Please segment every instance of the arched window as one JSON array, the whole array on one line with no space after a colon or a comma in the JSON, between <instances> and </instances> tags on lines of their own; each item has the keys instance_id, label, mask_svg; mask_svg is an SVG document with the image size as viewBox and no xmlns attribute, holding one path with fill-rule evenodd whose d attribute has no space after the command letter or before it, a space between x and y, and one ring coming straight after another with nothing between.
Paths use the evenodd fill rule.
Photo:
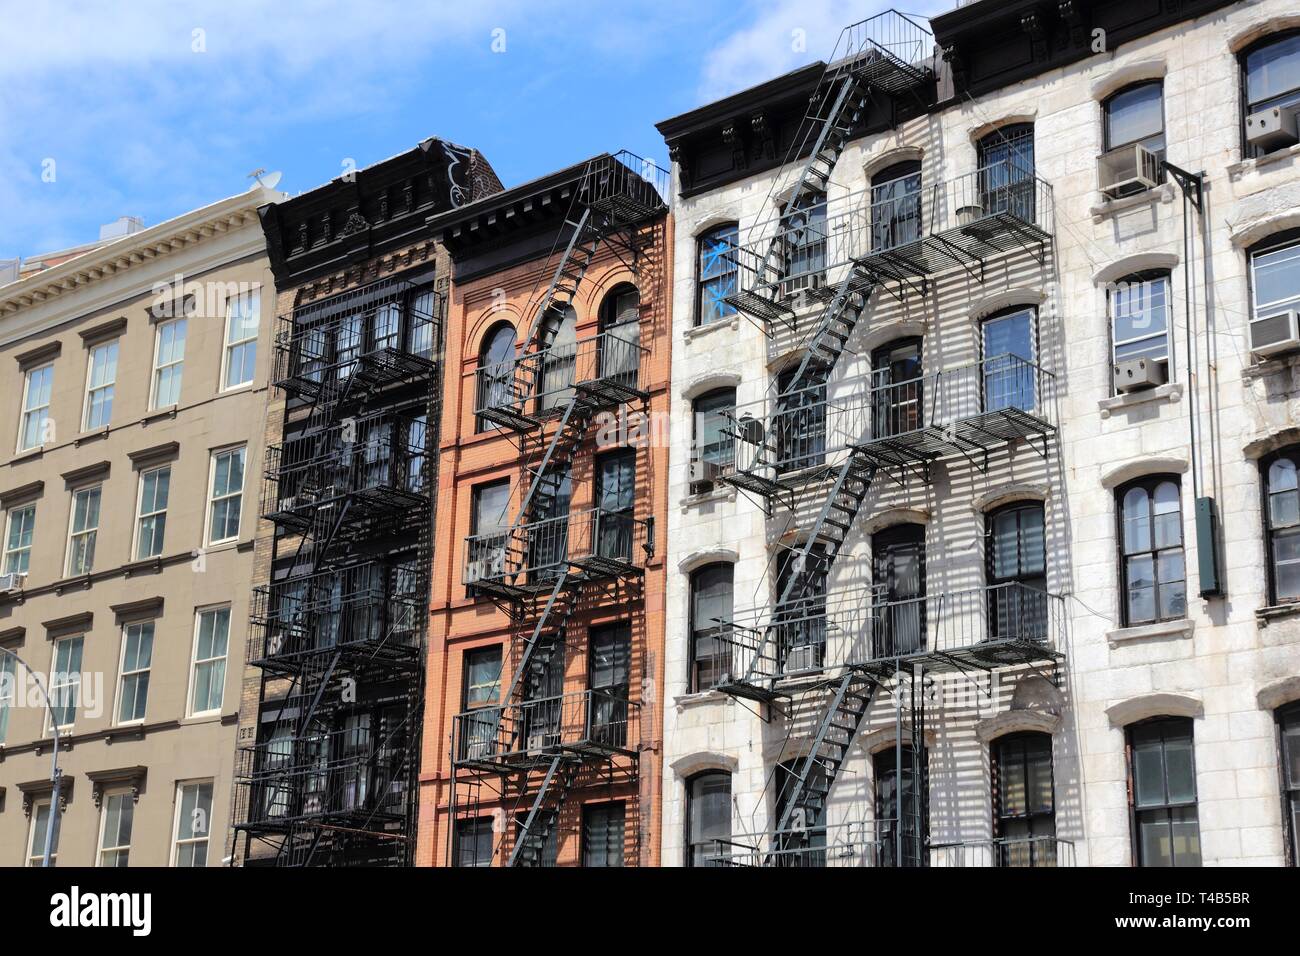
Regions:
<instances>
[{"instance_id":1,"label":"arched window","mask_svg":"<svg viewBox=\"0 0 1300 956\"><path fill-rule=\"evenodd\" d=\"M1192 719L1187 718L1161 717L1132 725L1128 730L1130 808L1134 862L1140 866L1201 866Z\"/></svg>"},{"instance_id":2,"label":"arched window","mask_svg":"<svg viewBox=\"0 0 1300 956\"><path fill-rule=\"evenodd\" d=\"M1276 713L1281 757L1283 799L1285 819L1284 824L1288 838L1288 861L1291 866L1300 865L1300 700L1280 708Z\"/></svg>"},{"instance_id":3,"label":"arched window","mask_svg":"<svg viewBox=\"0 0 1300 956\"><path fill-rule=\"evenodd\" d=\"M1048 610L1046 588L1044 509L1040 501L1020 501L990 511L986 517L986 576L988 592L987 604L991 639L1040 640L1046 639Z\"/></svg>"},{"instance_id":4,"label":"arched window","mask_svg":"<svg viewBox=\"0 0 1300 956\"><path fill-rule=\"evenodd\" d=\"M577 316L572 306L566 306L558 316L552 315L546 320L554 325L549 347L541 354L541 390L538 397L539 411L546 411L562 407L576 395L574 387L576 366L577 340L576 330Z\"/></svg>"},{"instance_id":5,"label":"arched window","mask_svg":"<svg viewBox=\"0 0 1300 956\"><path fill-rule=\"evenodd\" d=\"M1122 594L1123 624L1129 626L1183 618L1186 614L1186 583L1179 482L1177 476L1154 476L1140 479L1120 487L1116 492L1119 515L1120 574Z\"/></svg>"},{"instance_id":6,"label":"arched window","mask_svg":"<svg viewBox=\"0 0 1300 956\"><path fill-rule=\"evenodd\" d=\"M981 207L985 214L1008 212L1025 222L1034 222L1035 206L1035 174L1034 127L1031 122L1005 125L980 138L977 144L980 189L982 197Z\"/></svg>"},{"instance_id":7,"label":"arched window","mask_svg":"<svg viewBox=\"0 0 1300 956\"><path fill-rule=\"evenodd\" d=\"M1104 124L1104 149L1108 151L1136 144L1142 146L1163 159L1165 148L1165 136L1163 106L1163 83L1159 79L1133 84L1111 95L1103 102Z\"/></svg>"},{"instance_id":8,"label":"arched window","mask_svg":"<svg viewBox=\"0 0 1300 956\"><path fill-rule=\"evenodd\" d=\"M873 437L878 439L906 433L922 427L923 382L922 377L922 340L919 336L895 340L872 351L871 359L871 396Z\"/></svg>"},{"instance_id":9,"label":"arched window","mask_svg":"<svg viewBox=\"0 0 1300 956\"><path fill-rule=\"evenodd\" d=\"M919 160L909 160L889 166L871 177L871 222L872 234L871 249L873 253L881 252L917 241L920 237L922 228L921 207L921 164Z\"/></svg>"},{"instance_id":10,"label":"arched window","mask_svg":"<svg viewBox=\"0 0 1300 956\"><path fill-rule=\"evenodd\" d=\"M734 441L730 416L734 413L736 406L736 388L723 386L696 397L693 403L693 431L694 449L690 482L692 493L701 493L712 489L717 478L734 470L735 458Z\"/></svg>"},{"instance_id":11,"label":"arched window","mask_svg":"<svg viewBox=\"0 0 1300 956\"><path fill-rule=\"evenodd\" d=\"M1300 30L1264 37L1241 53L1243 117L1246 122L1252 115L1275 109L1294 108L1300 104ZM1257 156L1288 145L1288 136L1279 136L1264 143L1252 144L1247 137L1245 155ZM1251 126L1247 121L1244 133L1249 137Z\"/></svg>"},{"instance_id":12,"label":"arched window","mask_svg":"<svg viewBox=\"0 0 1300 956\"><path fill-rule=\"evenodd\" d=\"M731 774L725 771L704 771L687 780L687 849L686 866L715 866L719 856L727 852L732 833L731 808Z\"/></svg>"},{"instance_id":13,"label":"arched window","mask_svg":"<svg viewBox=\"0 0 1300 956\"><path fill-rule=\"evenodd\" d=\"M640 336L640 297L636 286L623 284L616 287L605 296L600 309L600 321L601 333L599 353L600 372L601 378L610 378L627 388L637 388L641 355Z\"/></svg>"},{"instance_id":14,"label":"arched window","mask_svg":"<svg viewBox=\"0 0 1300 956\"><path fill-rule=\"evenodd\" d=\"M514 384L516 333L514 326L507 320L494 325L483 338L479 356L477 410L510 406L514 401ZM480 416L476 422L476 430L480 432L489 430L498 426Z\"/></svg>"},{"instance_id":15,"label":"arched window","mask_svg":"<svg viewBox=\"0 0 1300 956\"><path fill-rule=\"evenodd\" d=\"M733 590L734 566L726 561L702 566L693 572L690 579L691 598L690 613L691 692L700 692L714 687L722 677L732 670L731 645L724 640L729 623L733 620L734 596Z\"/></svg>"},{"instance_id":16,"label":"arched window","mask_svg":"<svg viewBox=\"0 0 1300 956\"><path fill-rule=\"evenodd\" d=\"M705 325L736 315L736 308L725 299L737 292L738 264L736 258L738 239L738 224L728 223L717 227L701 235L698 240L697 304L695 326Z\"/></svg>"},{"instance_id":17,"label":"arched window","mask_svg":"<svg viewBox=\"0 0 1300 956\"><path fill-rule=\"evenodd\" d=\"M1118 366L1125 362L1142 359L1164 365L1167 379L1173 379L1172 351L1170 346L1171 310L1169 300L1170 273L1166 272L1142 272L1127 276L1117 282L1108 294L1114 364Z\"/></svg>"},{"instance_id":18,"label":"arched window","mask_svg":"<svg viewBox=\"0 0 1300 956\"><path fill-rule=\"evenodd\" d=\"M991 749L994 814L995 865L1015 867L1056 866L1052 742L1050 734L1027 732L1006 735L995 740Z\"/></svg>"},{"instance_id":19,"label":"arched window","mask_svg":"<svg viewBox=\"0 0 1300 956\"><path fill-rule=\"evenodd\" d=\"M1300 465L1300 447L1290 447L1265 458L1261 463L1264 485L1264 520L1269 578L1269 601L1274 604L1300 600L1300 487L1297 470Z\"/></svg>"}]
</instances>

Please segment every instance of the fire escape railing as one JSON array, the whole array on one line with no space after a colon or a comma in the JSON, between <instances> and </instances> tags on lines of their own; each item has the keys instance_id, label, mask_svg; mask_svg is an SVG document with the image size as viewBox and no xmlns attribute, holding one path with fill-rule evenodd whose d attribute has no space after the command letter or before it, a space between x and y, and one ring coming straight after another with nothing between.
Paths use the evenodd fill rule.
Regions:
<instances>
[{"instance_id":1,"label":"fire escape railing","mask_svg":"<svg viewBox=\"0 0 1300 956\"><path fill-rule=\"evenodd\" d=\"M457 764L488 770L516 769L563 754L581 757L603 757L634 754L640 742L640 702L629 699L627 692L591 689L557 695L516 700L497 707L484 707L458 714L453 717L453 751Z\"/></svg>"}]
</instances>

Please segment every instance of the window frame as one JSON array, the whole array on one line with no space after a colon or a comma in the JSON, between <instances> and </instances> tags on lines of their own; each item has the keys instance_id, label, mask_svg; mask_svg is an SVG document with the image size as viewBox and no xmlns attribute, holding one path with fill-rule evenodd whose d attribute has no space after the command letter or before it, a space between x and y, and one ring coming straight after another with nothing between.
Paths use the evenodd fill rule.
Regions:
<instances>
[{"instance_id":1,"label":"window frame","mask_svg":"<svg viewBox=\"0 0 1300 956\"><path fill-rule=\"evenodd\" d=\"M157 323L155 330L149 405L151 411L179 406L184 378L185 349L188 344L188 317L182 316ZM182 341L179 357L164 364L160 360L165 330L179 328ZM177 369L178 382L175 387L176 393L175 401L164 404L159 403L161 377L162 372ZM173 349L177 334L173 332Z\"/></svg>"},{"instance_id":2,"label":"window frame","mask_svg":"<svg viewBox=\"0 0 1300 956\"><path fill-rule=\"evenodd\" d=\"M1197 831L1197 842L1198 866L1204 864L1200 846L1199 811L1199 793L1195 749L1195 731L1193 718L1164 715L1136 722L1125 727L1126 766L1129 807L1132 866L1148 866L1143 860L1139 824L1141 814L1162 811L1169 813L1175 809L1194 808ZM1192 787L1195 792L1191 801L1172 802L1168 801L1158 806L1137 807L1137 775L1134 734L1161 725L1168 727L1176 724L1187 729L1190 747ZM1168 791L1168 773L1164 755L1165 737L1162 733L1161 741L1162 753L1162 784ZM1168 819L1172 826L1173 818L1171 814Z\"/></svg>"},{"instance_id":3,"label":"window frame","mask_svg":"<svg viewBox=\"0 0 1300 956\"><path fill-rule=\"evenodd\" d=\"M256 381L257 346L261 327L261 305L260 288L253 288L227 298L222 351L221 376L219 382L219 393L225 393L252 387ZM250 298L254 301L252 310L256 315L255 329L252 335L232 342L230 338L234 316L233 304ZM228 383L232 355L236 349L240 350L252 343L253 363L250 378L233 384Z\"/></svg>"},{"instance_id":4,"label":"window frame","mask_svg":"<svg viewBox=\"0 0 1300 956\"><path fill-rule=\"evenodd\" d=\"M138 477L134 529L131 551L134 561L148 560L162 555L170 493L171 463L140 470ZM163 472L167 472L167 499L162 508L146 513L144 511L144 498L146 479L151 476L157 476ZM143 534L144 522L148 519L155 519L154 530L151 537L157 542L156 550L148 554L141 553L141 548L144 538ZM155 481L154 504L156 509L158 496L157 489L157 481ZM161 531L157 531L159 515L161 518Z\"/></svg>"},{"instance_id":5,"label":"window frame","mask_svg":"<svg viewBox=\"0 0 1300 956\"><path fill-rule=\"evenodd\" d=\"M1273 45L1300 38L1300 28L1291 28L1272 32L1259 38L1237 53L1239 99L1241 112L1240 131L1243 158L1248 159L1262 157L1289 147L1284 146L1268 151L1250 144L1247 138L1246 119L1260 108L1270 108L1268 104L1282 106L1278 101L1294 96L1300 101L1300 85L1264 100L1257 101L1253 110L1249 94L1249 78L1248 61L1250 57Z\"/></svg>"},{"instance_id":6,"label":"window frame","mask_svg":"<svg viewBox=\"0 0 1300 956\"><path fill-rule=\"evenodd\" d=\"M509 319L501 319L489 326L480 341L477 357L474 404L476 412L488 402L494 401L493 394L496 388L506 386L506 399L513 399L514 376L519 362L518 328ZM491 354L503 336L508 331L511 341L509 368L508 374L503 367L501 375L486 375L486 371L491 368L501 368L507 364L505 360L491 361ZM499 430L502 426L497 422L485 419L482 415L475 414L475 434L488 433Z\"/></svg>"},{"instance_id":7,"label":"window frame","mask_svg":"<svg viewBox=\"0 0 1300 956\"><path fill-rule=\"evenodd\" d=\"M135 801L130 790L106 790L102 795L100 808L96 858L95 864L96 868L103 867L129 866L129 857L134 826L134 817ZM112 801L125 801L125 808L129 811L130 819L128 838L126 844L115 844L111 847L106 847L104 841L109 832L107 827ZM121 854L127 861L122 864L107 864L104 857L108 854ZM120 820L122 811L119 809L119 840L121 833Z\"/></svg>"},{"instance_id":8,"label":"window frame","mask_svg":"<svg viewBox=\"0 0 1300 956\"><path fill-rule=\"evenodd\" d=\"M1254 244L1247 251L1247 279L1249 288L1250 312L1247 321L1253 321L1263 318L1269 318L1293 309L1300 311L1300 282L1293 296L1265 303L1262 310L1258 298L1258 290L1259 284L1256 278L1256 264L1259 257L1295 248L1296 259L1300 260L1300 227L1277 232ZM1278 307L1279 303L1285 307Z\"/></svg>"},{"instance_id":9,"label":"window frame","mask_svg":"<svg viewBox=\"0 0 1300 956\"><path fill-rule=\"evenodd\" d=\"M1154 86L1159 89L1159 97L1161 124L1159 134L1163 141L1159 150L1151 150L1159 159L1163 160L1168 147L1168 130L1166 110L1166 99L1164 95L1164 78L1140 79L1110 93L1101 101L1102 121L1103 153L1108 153L1114 150L1136 144L1141 145L1143 141L1152 139L1158 134L1152 134L1138 139L1117 143L1111 142L1111 107L1115 100L1122 96L1146 87Z\"/></svg>"},{"instance_id":10,"label":"window frame","mask_svg":"<svg viewBox=\"0 0 1300 956\"><path fill-rule=\"evenodd\" d=\"M1035 841L1048 838L1055 840L1057 832L1056 823L1057 800L1055 790L1054 739L1050 733L1039 731L1019 731L1006 734L994 739L990 744L991 795L993 814L993 833L995 848L1007 846L1004 828L1008 821L1026 821L1029 831L1028 859L1033 867L1041 852ZM1017 744L1023 745L1024 749L1020 757L1023 763L1025 786L1025 813L1007 813L1004 807L1004 776L1007 760L1002 748ZM1031 741L1037 744L1046 743L1050 789L1050 811L1032 810L1029 792L1029 745ZM1042 865L1056 865L1056 848L1054 843L1046 852L1050 862ZM1000 852L995 861L995 865L1004 866ZM1040 823L1044 830L1039 832Z\"/></svg>"},{"instance_id":11,"label":"window frame","mask_svg":"<svg viewBox=\"0 0 1300 956\"><path fill-rule=\"evenodd\" d=\"M118 661L118 679L112 715L113 726L131 726L143 723L146 717L149 687L152 674L153 653L157 628L157 623L153 618L124 623L122 627ZM149 664L145 667L138 667L140 654L137 646L136 667L128 672L126 668L126 655L132 629L141 628L149 626ZM124 699L125 684L128 677L136 678L143 675L144 693L144 707L138 707L140 698L139 682L133 685L134 691L133 701L142 712L139 717L123 719L121 710ZM143 638L143 630L139 637Z\"/></svg>"},{"instance_id":12,"label":"window frame","mask_svg":"<svg viewBox=\"0 0 1300 956\"><path fill-rule=\"evenodd\" d=\"M211 778L199 778L190 780L179 780L175 783L173 824L171 836L171 851L169 857L169 866L173 868L188 868L180 862L181 848L202 844L204 857L202 868L209 867L209 855L214 828L212 824L215 800L215 780ZM181 815L184 804L184 793L187 787L197 788L199 792L194 806L197 810L201 805L202 787L209 787L207 818L208 827L205 836L182 838L180 834ZM187 866L194 867L192 862Z\"/></svg>"},{"instance_id":13,"label":"window frame","mask_svg":"<svg viewBox=\"0 0 1300 956\"><path fill-rule=\"evenodd\" d=\"M1300 767L1290 767L1290 754L1286 746L1286 724L1293 719L1300 728L1300 700L1294 700L1277 708L1274 712L1279 761L1279 777L1284 837L1287 852L1286 864L1292 867L1300 866ZM1294 787L1290 782L1293 777L1297 782ZM1300 752L1295 755L1300 760Z\"/></svg>"},{"instance_id":14,"label":"window frame","mask_svg":"<svg viewBox=\"0 0 1300 956\"><path fill-rule=\"evenodd\" d=\"M34 547L36 520L36 502L27 502L11 506L5 513L4 537L0 544L0 573L5 574L13 573L28 574L30 570L31 553ZM26 526L29 542L25 547L11 547L15 517L30 512L30 523ZM24 554L26 566L20 570L11 566L14 561L14 555Z\"/></svg>"},{"instance_id":15,"label":"window frame","mask_svg":"<svg viewBox=\"0 0 1300 956\"><path fill-rule=\"evenodd\" d=\"M725 385L707 390L691 399L691 418L692 424L691 447L691 462L712 463L717 467L720 475L734 472L735 458L735 438L728 434L722 434L721 440L710 446L700 445L701 425L716 418L725 418L723 409L729 409L734 413L737 407L737 388L732 385ZM722 398L730 399L712 408L701 410L700 404L710 400L717 402ZM707 483L711 491L716 485L716 479L707 480L690 484L702 486ZM711 447L717 450L711 453L706 450Z\"/></svg>"},{"instance_id":16,"label":"window frame","mask_svg":"<svg viewBox=\"0 0 1300 956\"><path fill-rule=\"evenodd\" d=\"M17 680L16 659L13 654L0 651L0 745L4 745L7 735L9 712L17 700Z\"/></svg>"},{"instance_id":17,"label":"window frame","mask_svg":"<svg viewBox=\"0 0 1300 956\"><path fill-rule=\"evenodd\" d=\"M717 282L719 288L726 288L725 277L730 276L733 280L733 293L739 291L740 271L738 263L733 263L734 268L725 269L707 278L704 274L704 250L708 240L721 240L723 233L734 231L734 249L740 249L739 223L734 220L716 224L696 235L695 276L695 306L692 326L698 328L721 323L738 316L738 311L735 306L725 303L722 297L717 298L719 314L705 321L705 288L713 288L708 284Z\"/></svg>"},{"instance_id":18,"label":"window frame","mask_svg":"<svg viewBox=\"0 0 1300 956\"><path fill-rule=\"evenodd\" d=\"M81 705L81 687L84 668L85 634L69 634L58 637L51 642L51 663L49 673L49 695L50 707L44 718L45 733L55 730L54 715L56 710L60 711L67 707L71 709L71 720L57 725L58 731L63 732L75 726L77 712ZM75 671L58 670L60 648L74 642L80 642L79 668ZM59 699L59 693L67 688L74 688L71 705L54 702ZM60 675L64 676L62 680L58 679ZM72 674L76 679L69 679Z\"/></svg>"},{"instance_id":19,"label":"window frame","mask_svg":"<svg viewBox=\"0 0 1300 956\"><path fill-rule=\"evenodd\" d=\"M22 396L20 404L16 454L21 454L44 446L46 426L50 420L50 409L52 404L53 394L54 362L48 362L25 370ZM29 407L33 378L48 372L48 393L43 404ZM31 444L23 444L30 418L39 412L38 440Z\"/></svg>"},{"instance_id":20,"label":"window frame","mask_svg":"<svg viewBox=\"0 0 1300 956\"><path fill-rule=\"evenodd\" d=\"M102 515L103 493L103 483L99 482L72 489L68 528L68 535L64 565L64 575L69 578L88 574L93 571L98 532ZM93 494L97 496L96 503L94 525L76 530L78 496ZM83 560L87 551L90 559L83 564L76 566L81 570L74 570L73 559L78 537L89 540L89 548L83 550Z\"/></svg>"},{"instance_id":21,"label":"window frame","mask_svg":"<svg viewBox=\"0 0 1300 956\"><path fill-rule=\"evenodd\" d=\"M492 868L495 854L495 836L492 816L476 816L457 819L453 827L452 836L453 843L452 864L453 868ZM473 828L474 854L475 863L468 865L463 864L461 852L467 835L464 831ZM487 862L478 862L480 845L486 838Z\"/></svg>"},{"instance_id":22,"label":"window frame","mask_svg":"<svg viewBox=\"0 0 1300 956\"><path fill-rule=\"evenodd\" d=\"M693 809L698 798L694 792L697 784L708 778L725 778L728 784L727 793L727 800L729 823L727 840L734 835L734 817L732 804L734 797L734 774L727 770L715 767L709 767L691 775L684 780L685 798L684 867L689 868L705 867L707 865L696 862L695 843L692 838ZM717 840L722 838L715 837L711 840Z\"/></svg>"},{"instance_id":23,"label":"window frame","mask_svg":"<svg viewBox=\"0 0 1300 956\"><path fill-rule=\"evenodd\" d=\"M1265 562L1267 570L1266 583L1266 600L1270 606L1275 606L1300 602L1300 593L1286 598L1279 597L1278 582L1278 565L1275 549L1275 541L1280 536L1300 536L1300 523L1282 528L1275 528L1273 524L1271 500L1275 493L1271 490L1270 471L1274 464L1283 459L1291 462L1296 472L1298 484L1300 481L1300 444L1279 449L1260 459L1261 513ZM1300 488L1293 493L1300 499Z\"/></svg>"},{"instance_id":24,"label":"window frame","mask_svg":"<svg viewBox=\"0 0 1300 956\"><path fill-rule=\"evenodd\" d=\"M1188 618L1187 593L1189 581L1187 570L1187 543L1184 525L1181 480L1177 474L1160 473L1138 477L1115 488L1116 539L1117 561L1121 623L1123 627L1135 627L1182 620ZM1132 621L1129 605L1128 558L1149 554L1152 565L1152 592L1154 597L1156 616L1150 620ZM1161 580L1159 573L1159 556L1162 551L1181 550L1183 566L1184 609L1182 614L1162 615L1160 598ZM1173 484L1178 492L1178 520L1179 542L1177 547L1157 548L1155 540L1155 495L1157 488L1167 482ZM1128 492L1137 488L1143 488L1147 494L1148 550L1127 554L1125 550L1124 499Z\"/></svg>"},{"instance_id":25,"label":"window frame","mask_svg":"<svg viewBox=\"0 0 1300 956\"><path fill-rule=\"evenodd\" d=\"M87 367L81 424L83 432L97 431L109 427L111 423L118 365L120 357L120 338L113 338L90 346L87 350ZM106 380L98 385L94 385L95 360L97 355L110 349L111 359L105 361L109 376ZM103 420L96 423L91 423L91 414L94 407L95 394L107 392L107 398L100 407L104 412Z\"/></svg>"},{"instance_id":26,"label":"window frame","mask_svg":"<svg viewBox=\"0 0 1300 956\"><path fill-rule=\"evenodd\" d=\"M501 703L500 697L505 665L504 647L501 643L467 648L462 653L462 666L463 672L461 702L461 710L466 713L476 710L499 707ZM471 658L475 656L489 657L494 651L498 664L497 676L492 684L479 684L471 681ZM471 690L480 687L495 686L495 692L491 700L487 700L477 703L471 703Z\"/></svg>"},{"instance_id":27,"label":"window frame","mask_svg":"<svg viewBox=\"0 0 1300 956\"><path fill-rule=\"evenodd\" d=\"M242 499L247 481L248 444L239 444L216 449L210 451L209 470L207 489L207 502L205 518L204 540L209 547L238 542L244 516L244 512ZM218 459L241 452L241 482L237 493L228 492L217 498L215 484ZM218 503L228 501L234 498L239 498L239 514L234 535L219 539L213 538L215 508Z\"/></svg>"},{"instance_id":28,"label":"window frame","mask_svg":"<svg viewBox=\"0 0 1300 956\"><path fill-rule=\"evenodd\" d=\"M1117 280L1107 289L1107 313L1110 348L1110 362L1113 367L1122 360L1117 356L1117 349L1121 346L1156 338L1154 334L1148 334L1119 341L1116 331L1116 294L1120 287L1130 287L1140 282L1143 286L1162 279L1165 285L1164 302L1165 319L1164 340L1164 354L1161 358L1143 355L1134 356L1164 363L1167 370L1166 380L1171 383L1176 381L1175 343L1173 337L1174 322L1172 270L1158 269L1132 273ZM1118 394L1112 379L1111 396ZM1121 361L1131 361L1134 357L1126 357Z\"/></svg>"},{"instance_id":29,"label":"window frame","mask_svg":"<svg viewBox=\"0 0 1300 956\"><path fill-rule=\"evenodd\" d=\"M623 800L611 800L583 804L581 809L580 836L580 865L584 868L623 868L626 864L627 803ZM605 862L598 867L592 862L593 852L592 835L590 831L591 818L598 814L621 816L621 825L618 831L621 836L616 845L618 863ZM601 851L608 862L610 858L611 845L608 839L612 829L607 819L605 824L606 832L606 842Z\"/></svg>"},{"instance_id":30,"label":"window frame","mask_svg":"<svg viewBox=\"0 0 1300 956\"><path fill-rule=\"evenodd\" d=\"M697 645L702 629L716 632L707 639L718 641L717 635L725 629L723 624L707 628L699 628L695 619L697 583L706 572L717 570L725 567L730 580L732 612L734 616L735 598L735 563L730 561L711 561L690 570L688 581L688 661L687 684L689 693L704 693L712 690L715 684L711 684L707 687L702 685L699 675L700 660L697 656ZM728 656L725 652L717 656L726 660Z\"/></svg>"},{"instance_id":31,"label":"window frame","mask_svg":"<svg viewBox=\"0 0 1300 956\"><path fill-rule=\"evenodd\" d=\"M32 801L25 860L25 867L42 867L43 853L35 854L36 838L39 831L43 840L48 824L40 820L40 810L45 807L48 813L54 813L53 802L58 796L52 790L50 795L37 798ZM55 823L53 845L50 854L51 865L56 867L61 835L63 813L59 813Z\"/></svg>"},{"instance_id":32,"label":"window frame","mask_svg":"<svg viewBox=\"0 0 1300 956\"><path fill-rule=\"evenodd\" d=\"M220 715L225 702L225 684L228 676L227 667L230 658L231 626L233 618L232 607L228 602L200 607L195 609L185 714L187 718L204 718ZM225 653L219 657L198 658L199 644L203 616L218 613L224 610L226 615ZM218 661L221 662L221 679L216 685L221 693L217 707L200 710L194 710L194 695L197 688L198 669L200 665L211 665ZM213 686L210 681L209 688Z\"/></svg>"}]
</instances>

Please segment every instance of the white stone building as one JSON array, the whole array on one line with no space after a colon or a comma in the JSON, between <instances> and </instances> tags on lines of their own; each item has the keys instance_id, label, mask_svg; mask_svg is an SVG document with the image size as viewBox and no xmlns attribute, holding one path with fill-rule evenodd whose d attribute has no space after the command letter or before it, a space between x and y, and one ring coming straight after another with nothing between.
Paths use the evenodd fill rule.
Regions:
<instances>
[{"instance_id":1,"label":"white stone building","mask_svg":"<svg viewBox=\"0 0 1300 956\"><path fill-rule=\"evenodd\" d=\"M670 474L664 746L663 863L800 865L1295 864L1300 794L1300 587L1295 578L1298 351L1252 352L1250 320L1287 313L1300 299L1300 152L1293 131L1300 94L1300 16L1283 0L1116 5L980 1L935 19L919 55L912 23L890 14L849 31L831 64L856 51L858 103L837 115L852 132L827 148L825 200L794 155L813 123L799 124L815 90L825 117L844 75L818 63L661 124L677 174L673 381L674 423L696 422L673 430ZM870 295L846 342L820 338L824 380L803 358L843 279L854 269ZM876 470L859 505L822 509L842 462L850 485ZM935 77L876 70L881 48ZM1287 339L1286 318L1256 328L1257 342ZM782 228L779 273L760 270ZM1254 115L1264 112L1282 127L1260 140ZM812 208L793 229L781 202ZM866 707L833 706L841 687ZM803 547L816 526L825 550ZM817 778L831 778L822 812ZM842 532L817 518L850 518Z\"/></svg>"}]
</instances>

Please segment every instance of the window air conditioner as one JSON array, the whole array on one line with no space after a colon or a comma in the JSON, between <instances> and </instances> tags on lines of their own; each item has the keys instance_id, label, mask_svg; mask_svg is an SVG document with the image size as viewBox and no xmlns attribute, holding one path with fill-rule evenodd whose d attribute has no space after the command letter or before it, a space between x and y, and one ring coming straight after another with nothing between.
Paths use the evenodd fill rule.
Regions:
<instances>
[{"instance_id":1,"label":"window air conditioner","mask_svg":"<svg viewBox=\"0 0 1300 956\"><path fill-rule=\"evenodd\" d=\"M689 483L693 486L711 484L721 475L722 469L718 462L699 459L690 461Z\"/></svg>"},{"instance_id":2,"label":"window air conditioner","mask_svg":"<svg viewBox=\"0 0 1300 956\"><path fill-rule=\"evenodd\" d=\"M468 562L466 574L466 584L502 576L504 572L504 554L500 551L496 551L491 554Z\"/></svg>"},{"instance_id":3,"label":"window air conditioner","mask_svg":"<svg viewBox=\"0 0 1300 956\"><path fill-rule=\"evenodd\" d=\"M1297 114L1300 109L1295 105L1265 109L1250 115L1246 118L1246 138L1249 143L1266 151L1273 150L1296 144L1300 139L1297 133Z\"/></svg>"},{"instance_id":4,"label":"window air conditioner","mask_svg":"<svg viewBox=\"0 0 1300 956\"><path fill-rule=\"evenodd\" d=\"M806 644L791 648L787 656L785 667L785 674L793 674L815 670L820 666L817 657L818 646L813 644Z\"/></svg>"},{"instance_id":5,"label":"window air conditioner","mask_svg":"<svg viewBox=\"0 0 1300 956\"><path fill-rule=\"evenodd\" d=\"M22 572L13 572L0 575L0 593L11 593L22 590L26 578L26 574Z\"/></svg>"},{"instance_id":6,"label":"window air conditioner","mask_svg":"<svg viewBox=\"0 0 1300 956\"><path fill-rule=\"evenodd\" d=\"M1099 187L1106 196L1113 199L1135 194L1156 187L1162 179L1160 159L1153 153L1140 145L1135 144L1108 151L1100 156L1098 162Z\"/></svg>"},{"instance_id":7,"label":"window air conditioner","mask_svg":"<svg viewBox=\"0 0 1300 956\"><path fill-rule=\"evenodd\" d=\"M558 745L559 739L557 734L549 733L530 734L527 741L527 751L529 755L535 755L545 752L547 749Z\"/></svg>"},{"instance_id":8,"label":"window air conditioner","mask_svg":"<svg viewBox=\"0 0 1300 956\"><path fill-rule=\"evenodd\" d=\"M1262 357L1275 355L1300 348L1300 314L1295 309L1251 320L1249 326L1250 349L1255 354Z\"/></svg>"},{"instance_id":9,"label":"window air conditioner","mask_svg":"<svg viewBox=\"0 0 1300 956\"><path fill-rule=\"evenodd\" d=\"M1121 393L1132 392L1164 384L1168 376L1166 362L1149 359L1134 359L1120 362L1113 366L1113 379L1115 391Z\"/></svg>"}]
</instances>

